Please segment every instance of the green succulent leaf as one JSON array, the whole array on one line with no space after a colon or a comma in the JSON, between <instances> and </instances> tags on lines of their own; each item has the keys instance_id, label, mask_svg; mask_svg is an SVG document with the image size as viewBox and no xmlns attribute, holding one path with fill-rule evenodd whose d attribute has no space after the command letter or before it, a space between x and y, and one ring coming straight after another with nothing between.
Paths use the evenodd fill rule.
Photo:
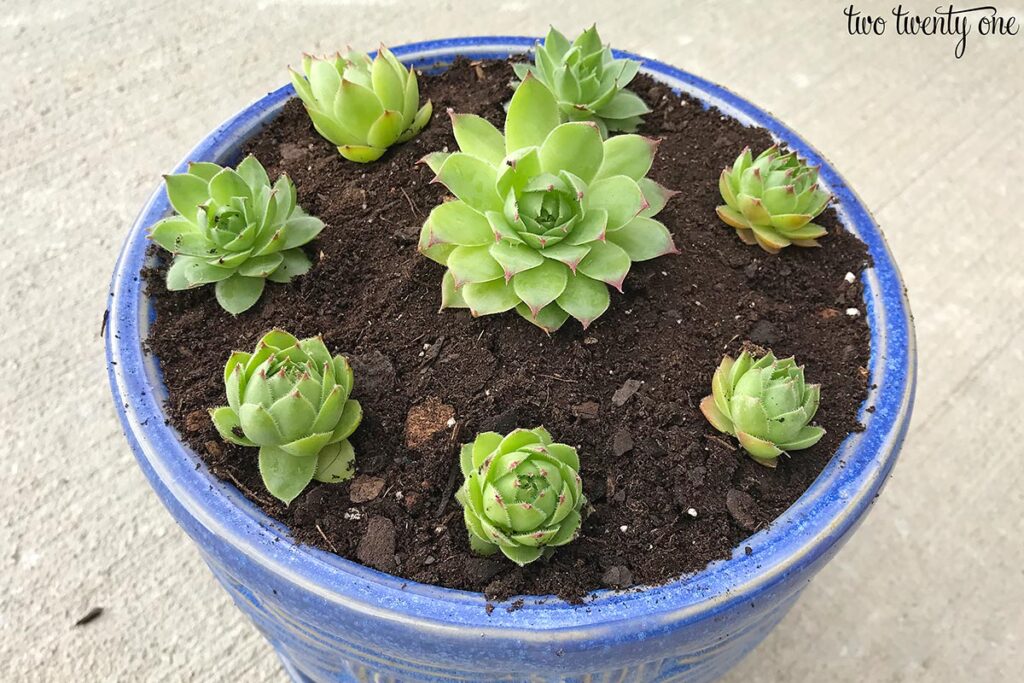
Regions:
<instances>
[{"instance_id":1,"label":"green succulent leaf","mask_svg":"<svg viewBox=\"0 0 1024 683\"><path fill-rule=\"evenodd\" d=\"M378 96L373 90L359 85L352 81L343 79L340 84L334 100L333 112L336 119L344 123L345 127L354 131L367 131L364 144L372 145L369 139L369 133L375 122L384 114L384 108Z\"/></svg>"},{"instance_id":2,"label":"green succulent leaf","mask_svg":"<svg viewBox=\"0 0 1024 683\"><path fill-rule=\"evenodd\" d=\"M601 108L600 112L602 117L607 121L609 119L618 119L622 120L645 115L651 111L644 101L634 93L627 90L623 90L616 93L607 105Z\"/></svg>"},{"instance_id":3,"label":"green succulent leaf","mask_svg":"<svg viewBox=\"0 0 1024 683\"><path fill-rule=\"evenodd\" d=\"M505 125L506 153L510 154L515 151L529 147L541 146L549 133L557 127L561 121L558 105L548 88L536 78L528 76L515 91L509 103Z\"/></svg>"},{"instance_id":4,"label":"green succulent leaf","mask_svg":"<svg viewBox=\"0 0 1024 683\"><path fill-rule=\"evenodd\" d=\"M281 262L276 269L267 276L268 280L279 283L286 283L295 277L306 273L312 268L312 263L299 247L280 252Z\"/></svg>"},{"instance_id":5,"label":"green succulent leaf","mask_svg":"<svg viewBox=\"0 0 1024 683\"><path fill-rule=\"evenodd\" d=\"M265 284L265 276L247 277L240 274L235 274L227 279L216 282L215 292L217 300L222 308L233 315L238 315L252 307L259 299L262 294Z\"/></svg>"},{"instance_id":6,"label":"green succulent leaf","mask_svg":"<svg viewBox=\"0 0 1024 683\"><path fill-rule=\"evenodd\" d=\"M637 216L624 226L607 234L607 240L624 250L631 261L636 262L648 260L664 255L678 252L671 235L663 224L651 218Z\"/></svg>"},{"instance_id":7,"label":"green succulent leaf","mask_svg":"<svg viewBox=\"0 0 1024 683\"><path fill-rule=\"evenodd\" d=\"M758 462L774 468L781 453L812 447L824 434L824 429L809 424L816 412L820 397L820 385L805 384L803 367L797 366L794 358L776 359L772 353L756 358L745 350L738 359L725 356L712 378L712 393L701 401L700 410L717 431L735 435L743 448Z\"/></svg>"},{"instance_id":8,"label":"green succulent leaf","mask_svg":"<svg viewBox=\"0 0 1024 683\"><path fill-rule=\"evenodd\" d=\"M168 198L172 206L178 214L186 218L194 217L198 206L209 199L209 182L202 177L188 173L164 176Z\"/></svg>"},{"instance_id":9,"label":"green succulent leaf","mask_svg":"<svg viewBox=\"0 0 1024 683\"><path fill-rule=\"evenodd\" d=\"M591 250L578 266L578 271L584 275L611 285L621 292L624 280L631 264L631 259L627 252L609 239L605 241L596 241L590 245Z\"/></svg>"},{"instance_id":10,"label":"green succulent leaf","mask_svg":"<svg viewBox=\"0 0 1024 683\"><path fill-rule=\"evenodd\" d=\"M220 436L225 440L243 446L256 446L252 441L236 433L236 430L241 431L240 421L236 412L230 406L223 406L210 411L211 418Z\"/></svg>"},{"instance_id":11,"label":"green succulent leaf","mask_svg":"<svg viewBox=\"0 0 1024 683\"><path fill-rule=\"evenodd\" d=\"M367 134L367 138L368 146L374 148L386 148L396 141L402 132L403 122L400 112L393 110L385 110L374 122L371 126Z\"/></svg>"},{"instance_id":12,"label":"green succulent leaf","mask_svg":"<svg viewBox=\"0 0 1024 683\"><path fill-rule=\"evenodd\" d=\"M283 261L283 257L281 253L268 254L268 255L249 258L242 263L238 268L237 272L238 276L242 276L262 279L267 277L277 269Z\"/></svg>"},{"instance_id":13,"label":"green succulent leaf","mask_svg":"<svg viewBox=\"0 0 1024 683\"><path fill-rule=\"evenodd\" d=\"M608 214L607 230L614 230L629 222L648 206L645 198L637 182L624 175L618 175L598 180L589 187L590 209L604 209Z\"/></svg>"},{"instance_id":14,"label":"green succulent leaf","mask_svg":"<svg viewBox=\"0 0 1024 683\"><path fill-rule=\"evenodd\" d=\"M259 449L259 470L266 489L276 498L287 504L293 501L311 481L316 470L318 456L296 457L276 447L264 446Z\"/></svg>"},{"instance_id":15,"label":"green succulent leaf","mask_svg":"<svg viewBox=\"0 0 1024 683\"><path fill-rule=\"evenodd\" d=\"M536 312L532 310L524 303L519 303L515 309L520 316L537 326L549 334L558 330L566 321L569 317L568 313L555 303L553 303Z\"/></svg>"},{"instance_id":16,"label":"green succulent leaf","mask_svg":"<svg viewBox=\"0 0 1024 683\"><path fill-rule=\"evenodd\" d=\"M386 152L386 148L382 147L374 147L366 145L342 145L338 147L339 154L350 161L357 163L370 163L377 160Z\"/></svg>"},{"instance_id":17,"label":"green succulent leaf","mask_svg":"<svg viewBox=\"0 0 1024 683\"><path fill-rule=\"evenodd\" d=\"M500 278L486 282L466 284L461 290L462 296L473 316L490 315L507 311L512 309L521 302L512 286Z\"/></svg>"},{"instance_id":18,"label":"green succulent leaf","mask_svg":"<svg viewBox=\"0 0 1024 683\"><path fill-rule=\"evenodd\" d=\"M562 171L567 171L578 177L585 183L594 178L602 164L604 156L604 146L599 132L596 126L586 123L566 123L556 127L548 134L540 148L541 169L546 173L557 174Z\"/></svg>"},{"instance_id":19,"label":"green succulent leaf","mask_svg":"<svg viewBox=\"0 0 1024 683\"><path fill-rule=\"evenodd\" d=\"M470 114L457 114L450 112L453 132L460 149L466 153L484 160L492 165L497 166L503 159L505 155L505 139L501 132L484 118Z\"/></svg>"},{"instance_id":20,"label":"green succulent leaf","mask_svg":"<svg viewBox=\"0 0 1024 683\"><path fill-rule=\"evenodd\" d=\"M193 223L181 216L173 216L159 221L150 231L149 238L166 250L174 254L183 254L196 257L209 255L209 241L206 237Z\"/></svg>"},{"instance_id":21,"label":"green succulent leaf","mask_svg":"<svg viewBox=\"0 0 1024 683\"><path fill-rule=\"evenodd\" d=\"M606 284L578 272L574 277L568 278L565 291L557 300L559 307L582 324L585 330L597 318L605 312L610 304L610 297Z\"/></svg>"},{"instance_id":22,"label":"green succulent leaf","mask_svg":"<svg viewBox=\"0 0 1024 683\"><path fill-rule=\"evenodd\" d=\"M496 170L494 166L479 158L465 153L451 154L442 164L436 179L447 187L455 196L479 212L501 209L501 201L495 189L496 179Z\"/></svg>"},{"instance_id":23,"label":"green succulent leaf","mask_svg":"<svg viewBox=\"0 0 1024 683\"><path fill-rule=\"evenodd\" d=\"M282 330L271 330L261 339L252 353L233 352L224 369L225 390L230 405L212 409L211 418L222 438L235 444L260 448L260 470L268 492L288 504L313 478L330 483L344 480L350 476L354 453L348 439L361 421L362 411L358 402L348 398L353 382L351 367L343 356L332 356L319 336L300 340Z\"/></svg>"},{"instance_id":24,"label":"green succulent leaf","mask_svg":"<svg viewBox=\"0 0 1024 683\"><path fill-rule=\"evenodd\" d=\"M542 258L540 265L517 274L512 280L513 287L516 295L535 315L543 308L557 299L565 290L567 281L570 276L568 267L557 261Z\"/></svg>"},{"instance_id":25,"label":"green succulent leaf","mask_svg":"<svg viewBox=\"0 0 1024 683\"><path fill-rule=\"evenodd\" d=\"M649 178L642 178L637 183L644 197L645 203L649 206L641 211L639 215L646 217L653 217L659 213L666 206L668 201L678 193L668 189Z\"/></svg>"},{"instance_id":26,"label":"green succulent leaf","mask_svg":"<svg viewBox=\"0 0 1024 683\"><path fill-rule=\"evenodd\" d=\"M460 287L466 283L482 283L502 278L504 274L502 266L490 253L489 246L482 246L464 247L460 246L453 250L446 263L455 280L456 288Z\"/></svg>"},{"instance_id":27,"label":"green succulent leaf","mask_svg":"<svg viewBox=\"0 0 1024 683\"><path fill-rule=\"evenodd\" d=\"M657 150L657 141L637 135L628 134L612 137L603 143L604 149L603 162L597 174L597 178L607 178L619 175L624 175L635 181L639 181L644 178L650 170Z\"/></svg>"},{"instance_id":28,"label":"green succulent leaf","mask_svg":"<svg viewBox=\"0 0 1024 683\"><path fill-rule=\"evenodd\" d=\"M497 548L508 558L521 566L536 560L556 546L568 543L578 534L586 501L578 472L579 460L574 448L552 442L550 436L542 427L532 430L518 429L505 436L491 432L479 434L473 443L462 447L460 462L464 481L455 496L464 509L464 518L472 549L482 554L493 554Z\"/></svg>"},{"instance_id":29,"label":"green succulent leaf","mask_svg":"<svg viewBox=\"0 0 1024 683\"><path fill-rule=\"evenodd\" d=\"M354 448L348 440L343 440L326 447L319 453L313 478L323 483L339 483L351 479L354 475L354 463L355 455Z\"/></svg>"}]
</instances>

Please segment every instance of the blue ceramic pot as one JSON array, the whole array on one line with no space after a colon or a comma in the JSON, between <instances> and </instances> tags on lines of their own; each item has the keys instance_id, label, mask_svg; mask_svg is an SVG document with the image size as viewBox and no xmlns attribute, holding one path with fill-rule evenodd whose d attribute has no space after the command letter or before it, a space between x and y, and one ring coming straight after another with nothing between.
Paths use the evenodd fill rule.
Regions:
<instances>
[{"instance_id":1,"label":"blue ceramic pot","mask_svg":"<svg viewBox=\"0 0 1024 683\"><path fill-rule=\"evenodd\" d=\"M822 169L821 180L837 197L842 223L868 245L875 266L864 274L866 314L871 325L871 413L861 412L867 430L850 436L814 484L776 523L745 541L753 553L735 552L733 557L673 583L626 594L603 592L582 608L552 599L511 612L499 607L488 615L482 595L412 583L288 540L288 530L245 499L236 488L214 477L166 423L163 405L166 395L157 360L141 349L153 313L138 275L146 260L146 229L171 210L162 187L156 191L131 229L113 275L106 336L110 383L125 433L149 481L176 520L194 540L213 573L278 652L289 674L297 681L712 681L734 665L779 622L815 573L834 555L865 515L894 464L910 418L916 368L912 323L899 274L876 223L835 170L810 146L766 112L718 86L664 64L623 53L644 63L642 71L749 124L763 126ZM235 164L244 142L277 114L293 92L290 86L271 93L214 131L185 158ZM499 59L528 49L535 40L521 37L485 37L426 42L394 49L403 61L427 69L450 62L457 55Z\"/></svg>"}]
</instances>

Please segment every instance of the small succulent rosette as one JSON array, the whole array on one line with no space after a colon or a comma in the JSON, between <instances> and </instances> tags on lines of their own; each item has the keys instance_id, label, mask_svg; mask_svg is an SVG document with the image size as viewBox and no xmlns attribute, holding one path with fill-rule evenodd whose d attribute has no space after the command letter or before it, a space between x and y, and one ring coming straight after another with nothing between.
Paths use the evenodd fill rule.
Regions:
<instances>
[{"instance_id":1,"label":"small succulent rosette","mask_svg":"<svg viewBox=\"0 0 1024 683\"><path fill-rule=\"evenodd\" d=\"M228 404L210 411L213 422L222 438L238 445L259 448L259 468L266 488L276 498L289 504L313 479L330 484L345 481L353 475L354 450L348 439L363 418L360 403L349 398L353 385L353 372L344 356L332 356L319 336L301 340L282 330L276 329L264 335L252 353L237 351L230 356L223 372Z\"/></svg>"},{"instance_id":2,"label":"small succulent rosette","mask_svg":"<svg viewBox=\"0 0 1024 683\"><path fill-rule=\"evenodd\" d=\"M168 290L182 290L214 283L217 301L229 313L236 315L252 307L263 293L266 281L285 283L309 270L312 264L300 247L314 239L325 226L318 218L307 215L296 203L296 188L285 174L272 185L264 167L250 155L234 170L206 162L190 163L187 173L165 176L168 198L177 215L159 221L150 231L149 238L175 256L166 278Z\"/></svg>"},{"instance_id":3,"label":"small succulent rosette","mask_svg":"<svg viewBox=\"0 0 1024 683\"><path fill-rule=\"evenodd\" d=\"M539 427L531 430L518 429L505 436L492 432L483 432L461 449L461 469L465 480L455 496L462 506L472 548L480 554L489 555L499 550L508 558L522 567L574 539L581 525L581 510L586 502L578 472L580 465L576 449L564 444L554 443L546 430Z\"/></svg>"},{"instance_id":4,"label":"small succulent rosette","mask_svg":"<svg viewBox=\"0 0 1024 683\"><path fill-rule=\"evenodd\" d=\"M338 148L340 155L354 162L367 163L379 159L390 146L412 139L429 122L433 107L429 100L420 108L417 76L414 71L403 66L387 48L381 46L373 61L367 54L351 50L344 56L339 53L332 57L316 58L305 54L302 64L303 74L290 70L292 83L296 93L303 103L317 131Z\"/></svg>"},{"instance_id":5,"label":"small succulent rosette","mask_svg":"<svg viewBox=\"0 0 1024 683\"><path fill-rule=\"evenodd\" d=\"M468 308L473 316L496 314L515 309L520 315L550 333L556 330L571 316L586 327L610 307L609 285L620 291L632 263L678 252L668 228L654 218L674 193L646 177L655 156L657 142L638 135L620 135L604 141L594 124L585 122L561 123L559 107L549 90L528 74L509 103L504 134L480 116L452 113L452 125L460 152L431 154L424 159L440 181L457 199L435 206L420 232L419 251L447 268L442 281L441 308Z\"/></svg>"},{"instance_id":6,"label":"small succulent rosette","mask_svg":"<svg viewBox=\"0 0 1024 683\"><path fill-rule=\"evenodd\" d=\"M784 153L777 144L753 158L749 147L742 152L732 167L723 170L719 184L720 193L726 204L716 208L721 221L736 229L738 235L745 244L756 245L771 253L777 253L786 246L819 247L817 239L827 234L825 228L811 221L827 207L832 195L819 187L818 180L819 169L808 165L793 152Z\"/></svg>"},{"instance_id":7,"label":"small succulent rosette","mask_svg":"<svg viewBox=\"0 0 1024 683\"><path fill-rule=\"evenodd\" d=\"M603 44L594 25L571 42L552 26L543 43L536 46L534 64L514 63L513 68L519 80L525 80L528 74L534 76L556 96L564 121L592 121L598 126L603 137L608 137L609 131L634 132L650 109L643 100L625 87L637 76L641 63L628 59L616 59L609 48Z\"/></svg>"},{"instance_id":8,"label":"small succulent rosette","mask_svg":"<svg viewBox=\"0 0 1024 683\"><path fill-rule=\"evenodd\" d=\"M810 424L818 409L820 398L820 384L805 384L803 366L797 366L793 357L779 360L770 352L757 360L745 349L737 360L726 355L712 377L712 395L704 398L699 407L710 423L721 432L733 435L754 460L768 467L776 467L778 457L785 452L809 448L818 442L826 431Z\"/></svg>"}]
</instances>

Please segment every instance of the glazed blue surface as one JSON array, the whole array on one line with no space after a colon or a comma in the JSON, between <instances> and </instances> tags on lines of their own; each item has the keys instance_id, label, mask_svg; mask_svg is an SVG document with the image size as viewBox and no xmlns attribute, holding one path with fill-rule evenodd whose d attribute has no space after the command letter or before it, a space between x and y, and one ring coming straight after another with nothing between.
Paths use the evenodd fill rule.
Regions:
<instances>
[{"instance_id":1,"label":"glazed blue surface","mask_svg":"<svg viewBox=\"0 0 1024 683\"><path fill-rule=\"evenodd\" d=\"M916 369L912 323L900 276L878 227L860 201L819 153L770 115L723 88L658 62L619 52L644 63L642 71L747 123L763 127L821 168L821 181L838 199L837 207L844 225L868 245L875 266L864 273L865 309L871 328L871 393L861 414L866 430L850 436L810 489L769 528L754 535L731 558L670 584L622 594L603 591L581 608L559 600L528 598L522 608L511 612L499 606L488 616L482 595L409 582L289 540L287 528L262 513L233 486L215 478L166 423L162 405L166 395L156 359L141 350L152 313L138 274L146 261L146 229L170 211L163 187L157 189L132 227L115 268L108 305L107 356L112 392L128 439L145 474L170 512L195 542L217 578L278 651L289 674L298 681L713 681L758 643L794 603L801 590L861 521L893 466L909 422ZM214 131L191 152L174 172L183 172L187 161L235 162L243 143L278 113L293 91L288 85L269 94ZM393 49L404 62L426 68L449 62L458 54L500 58L532 47L532 37L483 37L417 43Z\"/></svg>"}]
</instances>

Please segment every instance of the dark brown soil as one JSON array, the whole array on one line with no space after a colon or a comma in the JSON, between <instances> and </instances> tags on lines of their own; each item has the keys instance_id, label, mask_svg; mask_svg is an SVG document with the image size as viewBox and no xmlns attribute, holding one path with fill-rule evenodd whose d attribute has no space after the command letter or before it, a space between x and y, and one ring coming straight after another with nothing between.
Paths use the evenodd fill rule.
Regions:
<instances>
[{"instance_id":1,"label":"dark brown soil","mask_svg":"<svg viewBox=\"0 0 1024 683\"><path fill-rule=\"evenodd\" d=\"M700 569L722 557L789 507L817 476L848 432L858 429L857 411L865 397L869 342L865 319L846 315L845 308L861 305L861 286L843 279L848 272L858 275L867 263L866 247L840 227L831 209L820 220L831 230L821 249L788 249L776 257L744 244L716 216L718 174L748 144L758 151L772 142L765 130L749 129L642 76L634 87L654 108L641 132L663 139L652 177L680 193L658 217L671 229L682 254L635 265L610 310L585 332L572 321L550 338L513 313L473 320L465 311L438 313L442 268L415 251L419 225L445 193L418 159L430 151L455 148L445 108L477 113L500 125L512 71L506 63L459 63L443 75L422 77L422 93L434 101L435 119L418 137L370 165L348 163L313 130L297 100L248 146L273 176L286 171L297 184L300 204L328 225L310 251L317 263L312 272L288 285L270 284L256 307L235 319L217 307L211 286L185 293L166 292L160 268L147 274L158 315L147 344L160 357L169 392L170 419L217 475L235 482L268 514L289 524L296 539L415 581L503 596L553 593L575 600L598 588L659 583ZM221 442L205 412L224 402L221 369L231 349L250 349L265 331L277 325L303 337L322 333L328 346L351 357L365 418L354 439L359 477L341 485L314 485L288 508L262 490L255 452ZM472 556L454 492L458 482L457 447L480 430L538 426L580 449L585 490L594 508L576 541L522 570L510 562ZM818 422L829 431L824 440L770 470L755 463L710 427L696 408L723 353L733 353L749 341L806 363L808 379L823 384Z\"/></svg>"}]
</instances>

